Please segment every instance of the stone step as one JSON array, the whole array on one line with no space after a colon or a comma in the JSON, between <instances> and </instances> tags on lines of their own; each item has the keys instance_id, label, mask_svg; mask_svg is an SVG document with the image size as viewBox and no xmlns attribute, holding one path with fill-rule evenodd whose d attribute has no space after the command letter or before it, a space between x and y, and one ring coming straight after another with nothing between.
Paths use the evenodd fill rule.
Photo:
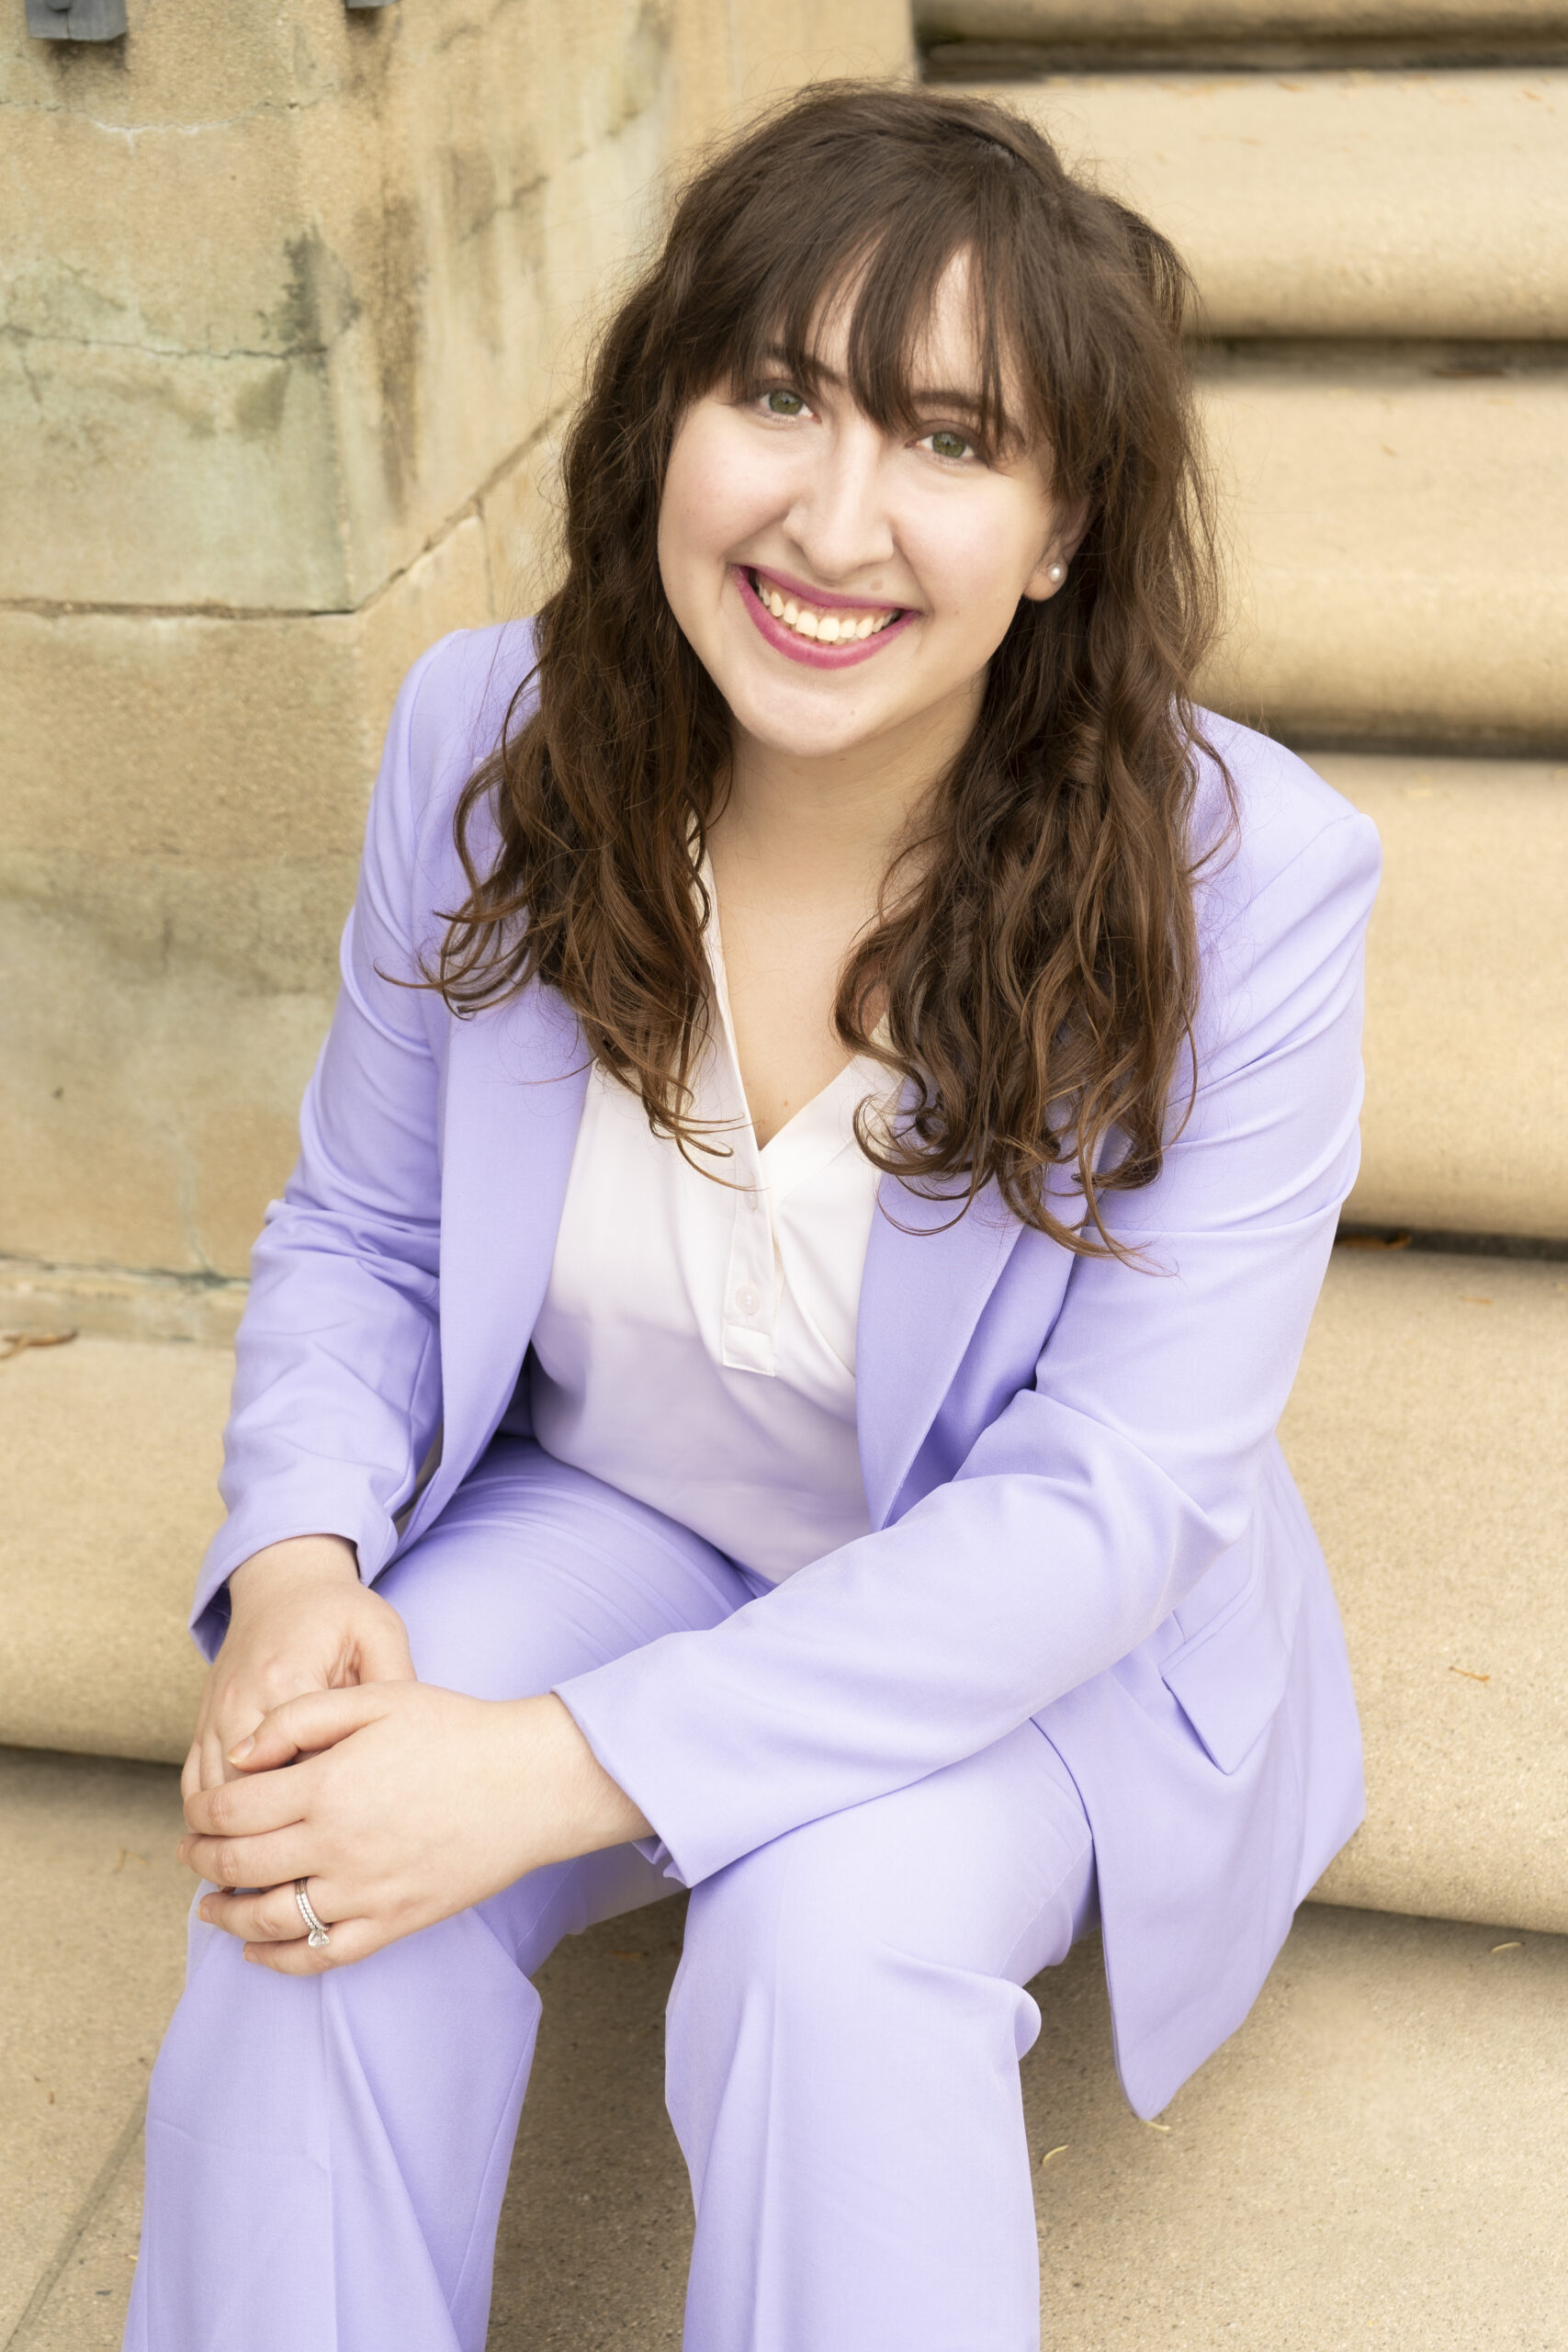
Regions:
<instances>
[{"instance_id":1,"label":"stone step","mask_svg":"<svg viewBox=\"0 0 1568 2352\"><path fill-rule=\"evenodd\" d=\"M1354 352L1304 346L1218 359L1205 371L1203 399L1232 560L1231 625L1205 681L1210 699L1295 741L1427 743L1557 751L1568 730L1568 372L1499 357L1468 365L1436 352Z\"/></svg>"},{"instance_id":2,"label":"stone step","mask_svg":"<svg viewBox=\"0 0 1568 2352\"><path fill-rule=\"evenodd\" d=\"M1236 336L1561 338L1568 334L1568 71L1080 74L1048 77L994 89L1170 236L1194 272L1211 333Z\"/></svg>"},{"instance_id":3,"label":"stone step","mask_svg":"<svg viewBox=\"0 0 1568 2352\"><path fill-rule=\"evenodd\" d=\"M1369 937L1362 1170L1347 1216L1369 1224L1526 1237L1568 1237L1568 764L1309 752L1314 766L1378 824L1385 866Z\"/></svg>"},{"instance_id":4,"label":"stone step","mask_svg":"<svg viewBox=\"0 0 1568 2352\"><path fill-rule=\"evenodd\" d=\"M1342 1246L1336 1250L1281 1436L1330 1564L1345 1622L1366 1737L1369 1818L1319 1884L1323 1899L1376 1908L1568 1932L1568 1447L1563 1444L1563 1398L1568 1396L1568 1263Z\"/></svg>"},{"instance_id":5,"label":"stone step","mask_svg":"<svg viewBox=\"0 0 1568 2352\"><path fill-rule=\"evenodd\" d=\"M1263 38L1422 38L1479 33L1500 44L1517 37L1542 39L1562 35L1568 25L1562 0L915 0L913 17L920 41L958 40L1037 44L1159 39L1172 40L1247 40Z\"/></svg>"},{"instance_id":6,"label":"stone step","mask_svg":"<svg viewBox=\"0 0 1568 2352\"><path fill-rule=\"evenodd\" d=\"M1568 1692L1559 1665L1568 1646L1568 1455L1562 1444L1562 1396L1568 1392L1568 1265L1342 1247L1337 1253L1286 1423L1286 1443L1337 1577L1363 1704L1371 1816L1324 1883L1326 1896L1365 1906L1568 1931ZM0 1742L175 1761L186 1751L201 1672L182 1628L195 1562L219 1513L214 1489L229 1361L219 1348L84 1337L63 1347L28 1350L0 1365L0 1454L12 1467L0 1544Z\"/></svg>"},{"instance_id":7,"label":"stone step","mask_svg":"<svg viewBox=\"0 0 1568 2352\"><path fill-rule=\"evenodd\" d=\"M1114 2086L1100 1947L1092 1937L1032 1987L1043 2023L1022 2072L1041 2246L1043 2338L1059 2352L1143 2352L1155 2341L1210 2352L1237 2346L1438 2352L1560 2344L1562 2119L1568 2094L1568 1939L1306 1905L1250 2018L1150 2127L1131 2117ZM19 2352L117 2352L132 2275L142 2185L139 2126L147 2070L179 1985L190 1881L171 1856L179 1824L174 1775L152 1767L0 1753L0 1873L28 1893L7 1932L7 1997L0 2031L0 2338ZM546 2007L538 2055L500 2231L490 2352L678 2352L691 2192L662 2109L662 2013L682 1933L676 1899L566 1940L537 1978Z\"/></svg>"}]
</instances>

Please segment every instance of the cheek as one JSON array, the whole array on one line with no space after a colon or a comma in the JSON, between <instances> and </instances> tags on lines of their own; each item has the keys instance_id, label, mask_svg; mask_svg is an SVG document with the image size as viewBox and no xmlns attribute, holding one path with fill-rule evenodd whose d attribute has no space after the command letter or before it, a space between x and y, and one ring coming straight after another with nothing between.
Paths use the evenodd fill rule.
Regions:
<instances>
[{"instance_id":1,"label":"cheek","mask_svg":"<svg viewBox=\"0 0 1568 2352\"><path fill-rule=\"evenodd\" d=\"M1035 567L1047 526L1020 513L1012 501L978 499L960 512L932 517L926 546L915 566L943 618L965 641L981 645L985 660L1001 639Z\"/></svg>"},{"instance_id":2,"label":"cheek","mask_svg":"<svg viewBox=\"0 0 1568 2352\"><path fill-rule=\"evenodd\" d=\"M694 431L676 442L668 469L660 523L660 567L693 582L702 572L720 580L733 548L761 525L769 510L769 486L752 451L738 445L720 424Z\"/></svg>"}]
</instances>

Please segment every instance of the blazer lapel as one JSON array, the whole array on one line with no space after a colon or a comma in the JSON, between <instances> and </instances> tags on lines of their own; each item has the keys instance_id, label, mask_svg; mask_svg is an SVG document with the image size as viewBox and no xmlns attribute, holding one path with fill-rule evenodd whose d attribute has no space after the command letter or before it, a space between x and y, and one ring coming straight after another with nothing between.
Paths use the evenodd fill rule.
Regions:
<instances>
[{"instance_id":1,"label":"blazer lapel","mask_svg":"<svg viewBox=\"0 0 1568 2352\"><path fill-rule=\"evenodd\" d=\"M859 1448L872 1528L885 1525L918 1452L956 1374L984 1307L1021 1229L988 1189L960 1216L953 1203L912 1193L896 1179L884 1177L866 1254L857 1327L856 1381Z\"/></svg>"},{"instance_id":2,"label":"blazer lapel","mask_svg":"<svg viewBox=\"0 0 1568 2352\"><path fill-rule=\"evenodd\" d=\"M444 1112L440 1274L443 1424L440 1463L409 1525L406 1540L433 1521L487 1442L511 1396L547 1283L585 1094L590 1059L575 1021L553 991L536 986L504 1005L450 1025Z\"/></svg>"}]
</instances>

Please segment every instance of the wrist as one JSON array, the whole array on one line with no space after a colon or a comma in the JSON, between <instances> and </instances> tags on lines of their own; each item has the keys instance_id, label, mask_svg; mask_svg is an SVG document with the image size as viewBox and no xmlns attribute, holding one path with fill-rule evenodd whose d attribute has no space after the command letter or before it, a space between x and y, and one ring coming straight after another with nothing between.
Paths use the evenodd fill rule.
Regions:
<instances>
[{"instance_id":1,"label":"wrist","mask_svg":"<svg viewBox=\"0 0 1568 2352\"><path fill-rule=\"evenodd\" d=\"M286 1539L254 1553L230 1574L228 1584L231 1608L236 1611L280 1591L360 1584L357 1556L353 1544L336 1535L314 1534Z\"/></svg>"},{"instance_id":2,"label":"wrist","mask_svg":"<svg viewBox=\"0 0 1568 2352\"><path fill-rule=\"evenodd\" d=\"M655 1834L637 1804L599 1762L587 1739L562 1700L553 1692L517 1703L531 1712L533 1736L545 1743L545 1768L561 1796L571 1857L599 1850Z\"/></svg>"}]
</instances>

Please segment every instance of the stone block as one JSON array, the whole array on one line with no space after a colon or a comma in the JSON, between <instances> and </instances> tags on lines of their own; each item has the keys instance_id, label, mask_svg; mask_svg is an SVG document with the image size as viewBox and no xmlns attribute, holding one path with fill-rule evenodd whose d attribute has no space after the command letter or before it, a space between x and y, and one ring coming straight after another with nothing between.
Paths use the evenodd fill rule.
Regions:
<instances>
[{"instance_id":1,"label":"stone block","mask_svg":"<svg viewBox=\"0 0 1568 2352\"><path fill-rule=\"evenodd\" d=\"M431 10L329 13L290 36L249 34L229 104L206 114L177 87L189 51L164 28L129 43L119 71L140 102L103 107L105 72L27 60L0 79L7 204L17 226L5 311L10 356L0 384L0 492L13 519L0 548L0 594L39 601L316 611L356 607L438 537L570 392L587 322L649 223L675 151L834 58L879 69L904 57L901 12L881 0L847 33L816 6L774 27L768 11L598 0L564 13L543 1L447 0Z\"/></svg>"},{"instance_id":2,"label":"stone block","mask_svg":"<svg viewBox=\"0 0 1568 2352\"><path fill-rule=\"evenodd\" d=\"M24 228L21 279L12 297L17 360L0 423L26 502L0 577L7 594L80 602L317 610L357 606L435 537L547 413L551 352L627 244L662 160L670 26L660 11L614 0L570 12L453 0L433 12L393 12L368 41L343 9L315 28L325 61L299 68L310 96L297 100L281 61L256 61L261 92L235 113L204 120L175 109L127 129L98 119L64 83L51 109L17 108L23 130L11 167ZM137 52L126 65L139 82L155 78L156 52Z\"/></svg>"},{"instance_id":3,"label":"stone block","mask_svg":"<svg viewBox=\"0 0 1568 2352\"><path fill-rule=\"evenodd\" d=\"M564 413L486 486L479 501L496 615L520 616L536 614L560 574L559 533L564 513L564 494L559 477L559 430L566 421Z\"/></svg>"},{"instance_id":4,"label":"stone block","mask_svg":"<svg viewBox=\"0 0 1568 2352\"><path fill-rule=\"evenodd\" d=\"M1218 335L1270 336L1560 338L1568 335L1568 72L1515 72L1105 74L1049 78L998 92L1172 238L1197 278L1206 329Z\"/></svg>"},{"instance_id":5,"label":"stone block","mask_svg":"<svg viewBox=\"0 0 1568 2352\"><path fill-rule=\"evenodd\" d=\"M182 1828L176 1778L165 1769L0 1750L0 1865L18 1894L7 1937L6 1996L0 2017L0 2341L27 2352L51 2339L82 2352L118 2348L132 2271L138 2213L88 2282L71 2265L84 2221L121 2217L113 2187L123 2165L139 2183L140 2126L150 2070L184 1974L184 1917L197 1883L173 1854ZM72 2304L72 2332L51 2337L37 2332L54 2292Z\"/></svg>"},{"instance_id":6,"label":"stone block","mask_svg":"<svg viewBox=\"0 0 1568 2352\"><path fill-rule=\"evenodd\" d=\"M1286 1451L1324 1545L1343 1610L1365 1733L1370 1815L1315 1890L1322 1899L1365 1907L1568 1932L1568 1692L1561 1665L1568 1639L1568 1451L1562 1443L1562 1399L1568 1393L1568 1264L1340 1247L1336 1252L1281 1432Z\"/></svg>"},{"instance_id":7,"label":"stone block","mask_svg":"<svg viewBox=\"0 0 1568 2352\"><path fill-rule=\"evenodd\" d=\"M1524 762L1475 762L1314 753L1312 764L1378 824L1384 849L1384 877L1370 931L1362 1169L1347 1214L1371 1224L1568 1239L1568 971L1561 944L1568 934L1568 766Z\"/></svg>"},{"instance_id":8,"label":"stone block","mask_svg":"<svg viewBox=\"0 0 1568 2352\"><path fill-rule=\"evenodd\" d=\"M1556 750L1568 727L1568 379L1556 366L1453 361L1439 356L1296 352L1217 359L1203 376L1204 406L1232 560L1232 624L1205 680L1206 699L1298 741L1490 743L1514 750Z\"/></svg>"},{"instance_id":9,"label":"stone block","mask_svg":"<svg viewBox=\"0 0 1568 2352\"><path fill-rule=\"evenodd\" d=\"M178 1762L188 1749L204 1668L185 1625L197 1561L223 1513L216 1485L232 1363L226 1350L190 1345L150 1345L84 1336L65 1346L28 1349L0 1363L0 1426L7 1471L7 1502L0 1534L0 1589L5 1634L0 1652L0 1742Z\"/></svg>"},{"instance_id":10,"label":"stone block","mask_svg":"<svg viewBox=\"0 0 1568 2352\"><path fill-rule=\"evenodd\" d=\"M297 1103L332 1005L337 935L353 891L366 800L398 681L420 650L446 629L489 619L491 594L483 525L472 514L358 615L254 618L10 613L0 617L0 648L14 688L0 717L0 771L7 775L7 826L0 852L0 916L12 996L0 1057L7 1117L0 1133L0 1251L50 1261L243 1275L263 1208L293 1161Z\"/></svg>"}]
</instances>

